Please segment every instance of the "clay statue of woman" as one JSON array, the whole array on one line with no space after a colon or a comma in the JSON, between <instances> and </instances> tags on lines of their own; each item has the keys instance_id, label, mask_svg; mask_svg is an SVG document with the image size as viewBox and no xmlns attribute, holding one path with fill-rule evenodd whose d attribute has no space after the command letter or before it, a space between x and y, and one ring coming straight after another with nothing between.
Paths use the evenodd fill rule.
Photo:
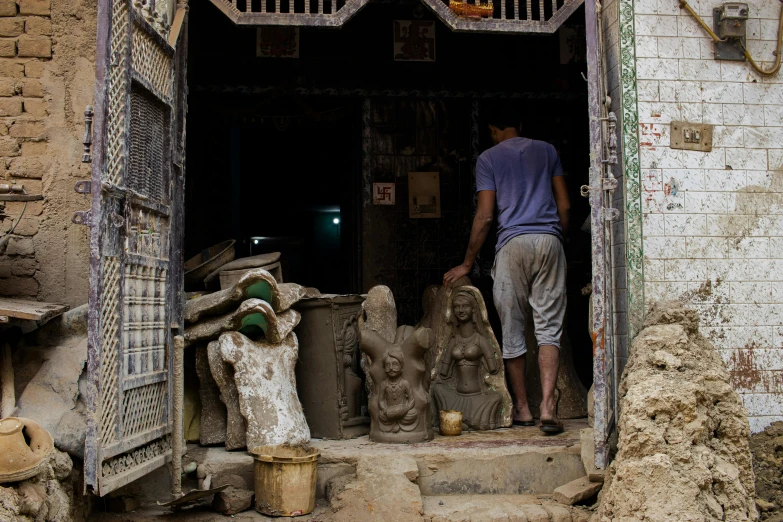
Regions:
<instances>
[{"instance_id":1,"label":"clay statue of woman","mask_svg":"<svg viewBox=\"0 0 783 522\"><path fill-rule=\"evenodd\" d=\"M501 426L500 414L502 402L502 395L489 387L484 380L485 367L490 374L497 374L500 368L495 351L491 347L487 339L476 298L469 291L457 290L452 300L452 325L454 333L443 354L439 370L439 378L433 386L433 396L437 410L456 410L462 412L464 429L483 430L495 429Z\"/></svg>"},{"instance_id":2,"label":"clay statue of woman","mask_svg":"<svg viewBox=\"0 0 783 522\"><path fill-rule=\"evenodd\" d=\"M414 407L415 403L412 389L407 380L402 377L402 370L404 362L404 356L400 349L393 348L384 354L383 364L386 377L380 384L379 393L379 417L381 431L396 433L403 431L413 431L418 423L418 413Z\"/></svg>"}]
</instances>

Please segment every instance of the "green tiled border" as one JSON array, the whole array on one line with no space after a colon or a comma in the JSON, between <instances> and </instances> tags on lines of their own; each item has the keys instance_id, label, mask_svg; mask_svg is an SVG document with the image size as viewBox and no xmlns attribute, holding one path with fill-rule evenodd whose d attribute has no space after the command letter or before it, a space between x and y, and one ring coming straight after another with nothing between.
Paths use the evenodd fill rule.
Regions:
<instances>
[{"instance_id":1,"label":"green tiled border","mask_svg":"<svg viewBox=\"0 0 783 522\"><path fill-rule=\"evenodd\" d=\"M621 103L622 108L623 162L624 170L626 213L627 286L629 341L639 332L643 324L644 312L643 248L642 233L641 173L639 155L637 90L635 44L634 0L617 0L619 4L620 59Z\"/></svg>"}]
</instances>

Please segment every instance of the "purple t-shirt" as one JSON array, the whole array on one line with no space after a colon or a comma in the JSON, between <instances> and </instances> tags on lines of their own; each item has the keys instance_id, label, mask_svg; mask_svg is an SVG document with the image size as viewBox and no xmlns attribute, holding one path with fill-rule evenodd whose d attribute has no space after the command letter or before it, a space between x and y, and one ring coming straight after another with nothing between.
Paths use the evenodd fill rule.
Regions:
<instances>
[{"instance_id":1,"label":"purple t-shirt","mask_svg":"<svg viewBox=\"0 0 783 522\"><path fill-rule=\"evenodd\" d=\"M562 239L562 231L555 201L552 185L552 177L564 175L561 164L555 148L551 144L541 141L519 137L506 140L487 150L479 156L476 167L476 182L477 192L488 190L495 191L498 210L498 224L496 252L515 236L526 234L552 234Z\"/></svg>"}]
</instances>

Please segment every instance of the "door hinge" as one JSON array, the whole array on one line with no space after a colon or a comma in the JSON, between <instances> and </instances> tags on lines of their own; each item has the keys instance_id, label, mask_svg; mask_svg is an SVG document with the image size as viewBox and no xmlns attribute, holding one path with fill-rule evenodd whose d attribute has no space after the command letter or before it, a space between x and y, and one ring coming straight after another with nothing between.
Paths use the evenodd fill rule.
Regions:
<instances>
[{"instance_id":1,"label":"door hinge","mask_svg":"<svg viewBox=\"0 0 783 522\"><path fill-rule=\"evenodd\" d=\"M72 220L73 223L79 225L91 226L91 217L92 219L91 211L77 211L73 213Z\"/></svg>"},{"instance_id":2,"label":"door hinge","mask_svg":"<svg viewBox=\"0 0 783 522\"><path fill-rule=\"evenodd\" d=\"M605 207L601 209L603 218L606 221L614 221L620 217L620 213L619 209L614 208L610 207Z\"/></svg>"},{"instance_id":3,"label":"door hinge","mask_svg":"<svg viewBox=\"0 0 783 522\"><path fill-rule=\"evenodd\" d=\"M87 194L91 194L91 180L81 180L77 181L74 187L74 191L77 193L86 195Z\"/></svg>"},{"instance_id":4,"label":"door hinge","mask_svg":"<svg viewBox=\"0 0 783 522\"><path fill-rule=\"evenodd\" d=\"M580 190L580 194L584 197L589 197L590 191L595 190L612 191L617 189L618 185L617 179L612 177L613 178L602 178L600 187L584 185L581 186Z\"/></svg>"},{"instance_id":5,"label":"door hinge","mask_svg":"<svg viewBox=\"0 0 783 522\"><path fill-rule=\"evenodd\" d=\"M83 150L82 163L90 163L92 160L91 156L92 134L92 126L94 113L92 106L88 105L85 110L84 114L85 118L85 131L83 139Z\"/></svg>"}]
</instances>

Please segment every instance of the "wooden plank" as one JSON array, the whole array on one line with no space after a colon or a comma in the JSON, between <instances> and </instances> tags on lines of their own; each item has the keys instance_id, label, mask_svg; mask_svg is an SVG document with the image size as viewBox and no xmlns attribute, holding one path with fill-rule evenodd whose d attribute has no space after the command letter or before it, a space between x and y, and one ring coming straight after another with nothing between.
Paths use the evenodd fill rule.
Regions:
<instances>
[{"instance_id":1,"label":"wooden plank","mask_svg":"<svg viewBox=\"0 0 783 522\"><path fill-rule=\"evenodd\" d=\"M27 300L8 298L0 298L0 316L5 316L11 318L38 321L46 320L61 315L69 309L68 305L64 305Z\"/></svg>"}]
</instances>

